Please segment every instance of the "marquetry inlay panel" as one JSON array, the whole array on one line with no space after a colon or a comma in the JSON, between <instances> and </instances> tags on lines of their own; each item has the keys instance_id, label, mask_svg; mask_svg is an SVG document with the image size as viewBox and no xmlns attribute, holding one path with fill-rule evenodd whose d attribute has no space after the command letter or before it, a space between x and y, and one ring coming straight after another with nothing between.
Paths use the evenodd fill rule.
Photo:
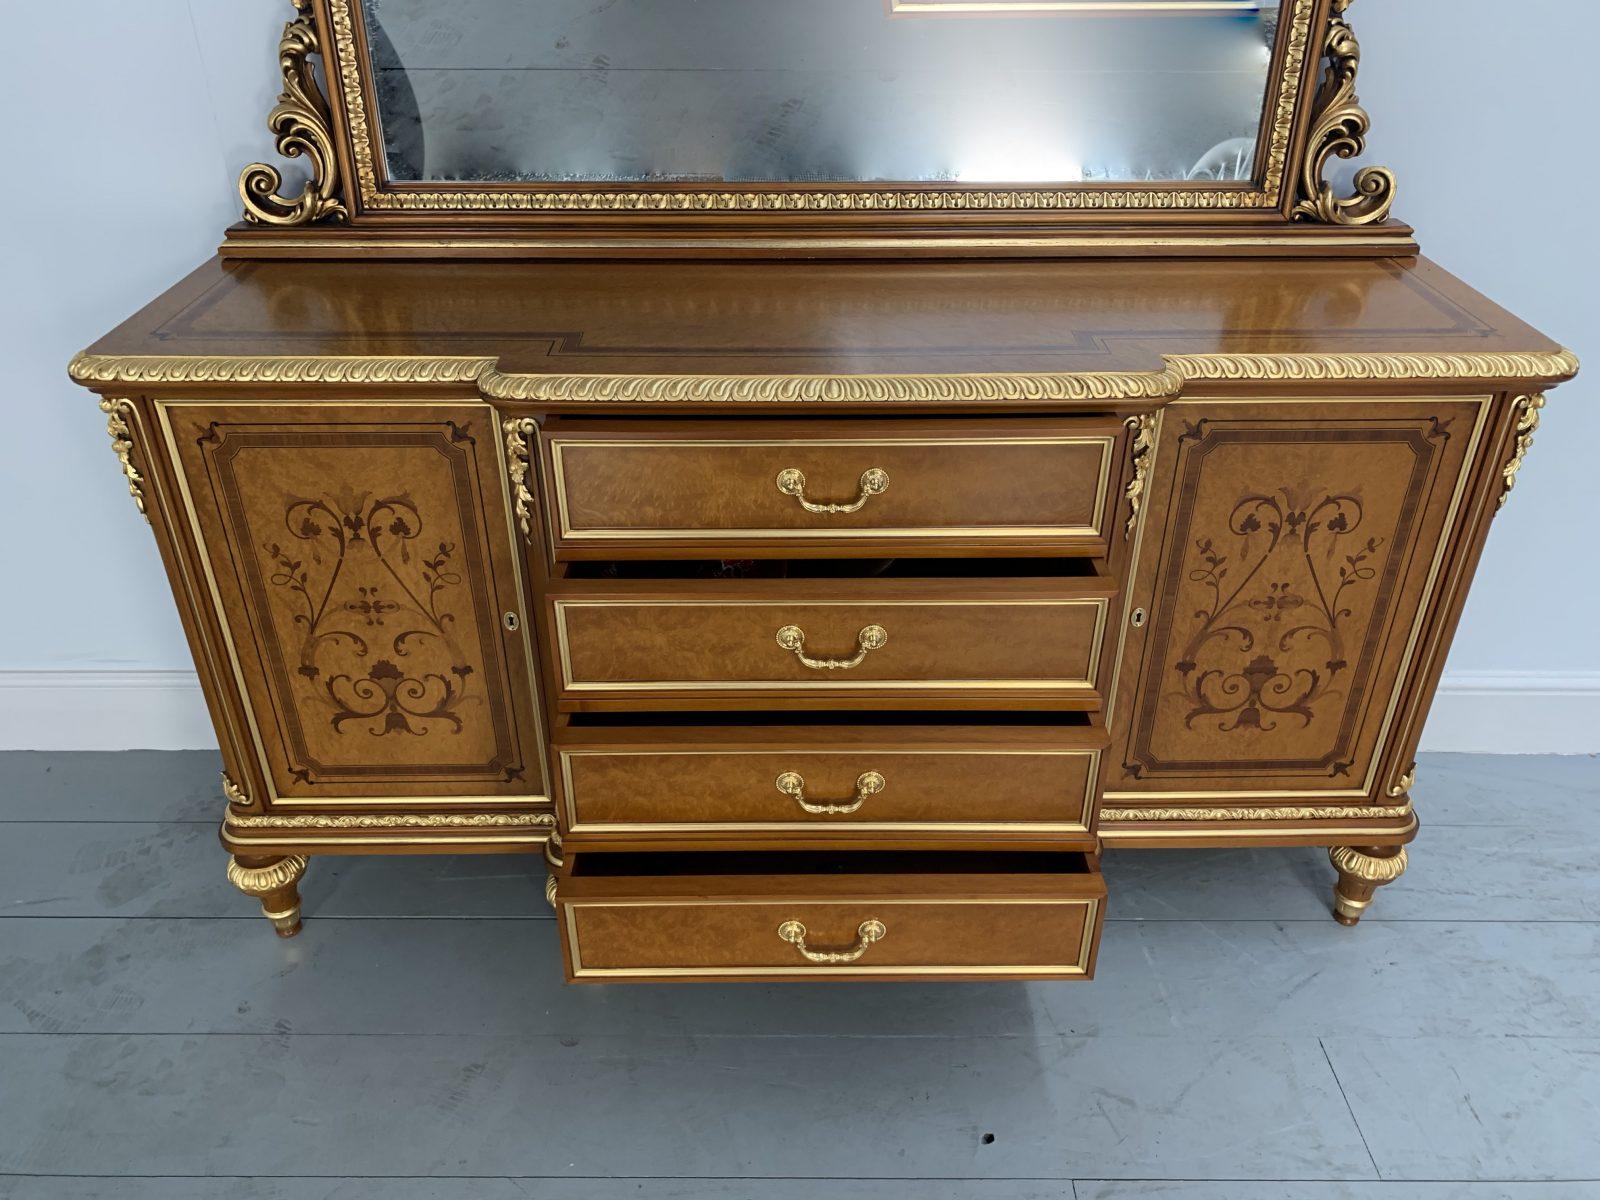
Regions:
<instances>
[{"instance_id":1,"label":"marquetry inlay panel","mask_svg":"<svg viewBox=\"0 0 1600 1200\"><path fill-rule=\"evenodd\" d=\"M541 790L539 764L527 761L534 740L521 621L504 619L519 608L498 468L496 426L487 410L474 405L395 410L364 406L309 412L287 406L170 406L167 421L179 461L267 768L278 795L520 794Z\"/></svg>"},{"instance_id":2,"label":"marquetry inlay panel","mask_svg":"<svg viewBox=\"0 0 1600 1200\"><path fill-rule=\"evenodd\" d=\"M1131 637L1122 677L1123 746L1112 769L1112 791L1176 795L1255 788L1258 792L1369 793L1372 772L1421 640L1418 613L1438 581L1485 403L1477 400L1377 401L1311 406L1272 402L1177 405L1167 412L1155 473L1168 519L1145 540L1134 584L1136 602L1148 616Z\"/></svg>"}]
</instances>

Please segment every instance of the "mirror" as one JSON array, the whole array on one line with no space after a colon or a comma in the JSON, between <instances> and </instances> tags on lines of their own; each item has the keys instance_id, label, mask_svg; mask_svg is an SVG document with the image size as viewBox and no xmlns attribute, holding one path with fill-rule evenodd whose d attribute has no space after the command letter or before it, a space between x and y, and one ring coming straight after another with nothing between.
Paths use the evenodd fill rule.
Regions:
<instances>
[{"instance_id":1,"label":"mirror","mask_svg":"<svg viewBox=\"0 0 1600 1200\"><path fill-rule=\"evenodd\" d=\"M1230 0L453 0L361 0L388 176L392 182L579 184L1046 184L1240 181L1253 176L1281 5Z\"/></svg>"}]
</instances>

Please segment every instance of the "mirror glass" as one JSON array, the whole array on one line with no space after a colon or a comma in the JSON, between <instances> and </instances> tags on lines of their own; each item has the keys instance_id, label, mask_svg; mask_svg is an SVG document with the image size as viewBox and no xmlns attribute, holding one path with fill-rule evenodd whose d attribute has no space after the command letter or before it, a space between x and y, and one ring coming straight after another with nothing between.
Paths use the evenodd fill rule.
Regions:
<instances>
[{"instance_id":1,"label":"mirror glass","mask_svg":"<svg viewBox=\"0 0 1600 1200\"><path fill-rule=\"evenodd\" d=\"M1252 177L1279 16L1278 0L720 0L361 0L389 176L395 182L648 184L847 183L1069 184L1241 180Z\"/></svg>"}]
</instances>

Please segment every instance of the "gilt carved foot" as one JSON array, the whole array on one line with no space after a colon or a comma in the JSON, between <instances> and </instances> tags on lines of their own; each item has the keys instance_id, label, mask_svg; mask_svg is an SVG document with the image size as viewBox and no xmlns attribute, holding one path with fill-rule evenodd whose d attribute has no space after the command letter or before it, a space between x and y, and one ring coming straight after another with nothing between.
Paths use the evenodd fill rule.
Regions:
<instances>
[{"instance_id":1,"label":"gilt carved foot","mask_svg":"<svg viewBox=\"0 0 1600 1200\"><path fill-rule=\"evenodd\" d=\"M295 936L301 929L301 903L297 885L307 868L307 859L299 854L275 857L257 857L235 856L230 858L227 868L228 880L242 892L260 901L263 915L271 921L278 936L286 938Z\"/></svg>"},{"instance_id":2,"label":"gilt carved foot","mask_svg":"<svg viewBox=\"0 0 1600 1200\"><path fill-rule=\"evenodd\" d=\"M1347 926L1356 925L1370 904L1377 889L1398 879L1407 870L1408 858L1404 847L1356 848L1352 847L1333 847L1329 852L1331 862L1339 873L1334 898L1334 917L1340 923Z\"/></svg>"}]
</instances>

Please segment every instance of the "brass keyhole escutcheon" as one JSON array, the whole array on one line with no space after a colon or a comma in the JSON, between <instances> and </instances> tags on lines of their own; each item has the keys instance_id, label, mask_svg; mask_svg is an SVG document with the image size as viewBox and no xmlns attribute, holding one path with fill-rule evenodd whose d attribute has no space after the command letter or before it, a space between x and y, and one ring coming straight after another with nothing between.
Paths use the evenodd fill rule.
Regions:
<instances>
[{"instance_id":1,"label":"brass keyhole escutcheon","mask_svg":"<svg viewBox=\"0 0 1600 1200\"><path fill-rule=\"evenodd\" d=\"M1144 627L1147 621L1147 614L1145 609L1141 607L1133 610L1130 620L1133 628L1138 629Z\"/></svg>"},{"instance_id":2,"label":"brass keyhole escutcheon","mask_svg":"<svg viewBox=\"0 0 1600 1200\"><path fill-rule=\"evenodd\" d=\"M506 630L510 632L517 632L520 628L520 618L515 612L506 612L503 616L503 623Z\"/></svg>"}]
</instances>

